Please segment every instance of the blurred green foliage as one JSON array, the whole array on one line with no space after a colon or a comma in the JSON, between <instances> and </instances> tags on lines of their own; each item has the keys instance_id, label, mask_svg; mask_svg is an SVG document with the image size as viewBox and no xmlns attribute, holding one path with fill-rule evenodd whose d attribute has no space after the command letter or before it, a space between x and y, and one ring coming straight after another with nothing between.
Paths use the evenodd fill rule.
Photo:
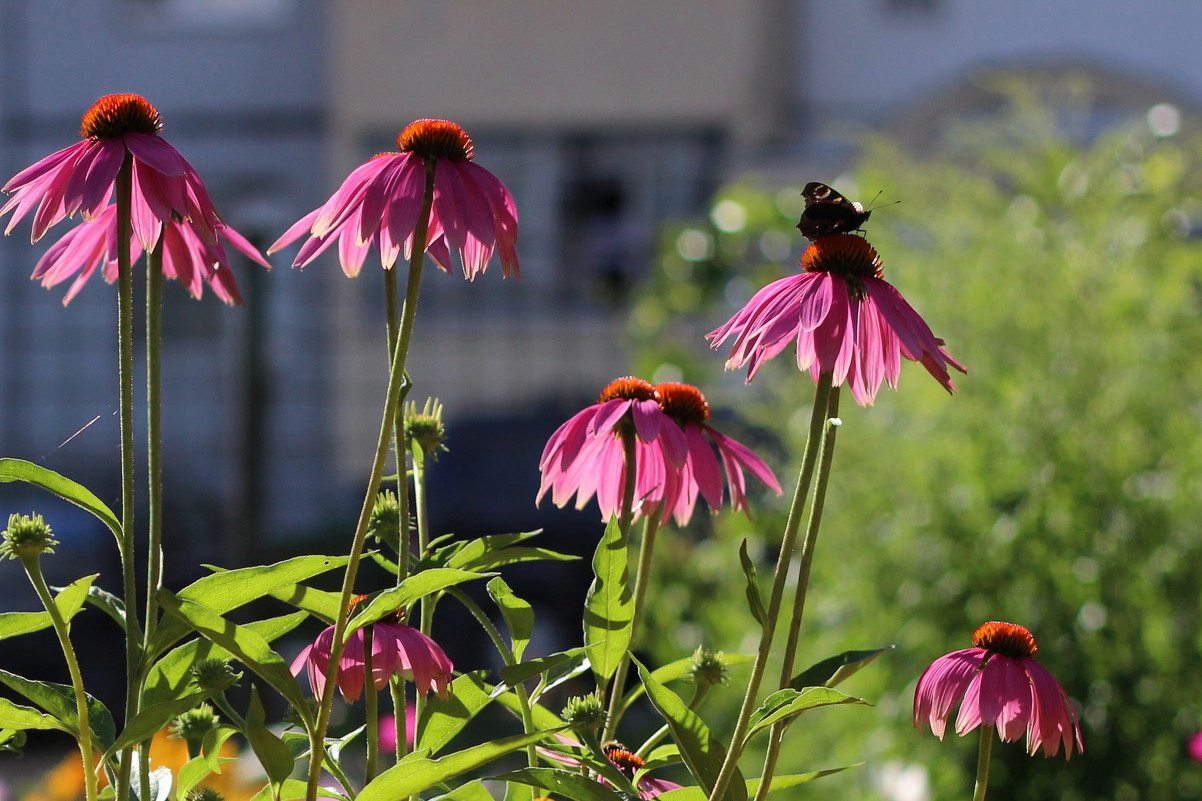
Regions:
<instances>
[{"instance_id":1,"label":"blurred green foliage","mask_svg":"<svg viewBox=\"0 0 1202 801\"><path fill-rule=\"evenodd\" d=\"M1202 358L1202 140L1188 118L1176 136L1155 137L1142 118L1091 131L1087 107L1049 103L1035 91L1017 91L997 114L966 122L925 144L920 155L883 139L868 141L854 175L833 182L843 194L865 201L883 192L865 232L883 257L885 273L970 371L951 398L919 366L904 361L898 393L883 389L874 408L860 409L844 394L841 431L798 662L802 667L845 649L898 646L840 688L874 702L875 708L823 710L803 716L786 738L781 773L868 761L868 765L796 790L796 797L909 798L890 783L928 771L932 799L965 798L971 790L977 738L919 736L910 722L915 680L934 658L966 646L976 625L994 618L1030 627L1040 643L1040 658L1082 710L1085 752L1069 761L1027 756L1022 743L995 746L990 798L1144 801L1202 798L1202 765L1189 761L1184 743L1202 724ZM745 388L741 375L721 374L722 355L708 351L701 336L728 318L758 287L793 270L804 242L793 228L802 207L799 188L812 177L799 175L795 186L771 186L748 179L720 190L708 218L666 231L657 269L640 295L633 318L641 376L695 382L705 390L722 426L723 408L751 428L733 432L766 455L787 487L794 482L814 388L785 351ZM753 653L756 634L733 559L740 539L749 537L767 575L783 520L787 498L763 500L753 521L727 514L661 537L657 552L659 596L640 639L662 661L680 657L701 642L730 652ZM711 725L728 732L746 668L732 670L732 687L703 710Z\"/></svg>"}]
</instances>

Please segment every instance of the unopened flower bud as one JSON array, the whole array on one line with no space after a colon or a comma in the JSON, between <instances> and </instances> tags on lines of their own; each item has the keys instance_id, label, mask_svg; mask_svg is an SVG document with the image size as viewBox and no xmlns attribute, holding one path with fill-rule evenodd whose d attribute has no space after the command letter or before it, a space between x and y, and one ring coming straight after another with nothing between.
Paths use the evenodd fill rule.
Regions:
<instances>
[{"instance_id":1,"label":"unopened flower bud","mask_svg":"<svg viewBox=\"0 0 1202 801\"><path fill-rule=\"evenodd\" d=\"M12 559L32 557L45 553L54 553L54 546L58 545L58 541L53 538L51 529L39 513L29 516L14 514L10 515L7 529L1 533L0 554Z\"/></svg>"},{"instance_id":2,"label":"unopened flower bud","mask_svg":"<svg viewBox=\"0 0 1202 801\"><path fill-rule=\"evenodd\" d=\"M223 796L216 790L211 787L206 786L193 789L187 796L188 801L224 801Z\"/></svg>"},{"instance_id":3,"label":"unopened flower bud","mask_svg":"<svg viewBox=\"0 0 1202 801\"><path fill-rule=\"evenodd\" d=\"M404 413L404 431L409 449L415 452L419 446L423 455L437 459L438 451L446 451L445 443L446 435L442 417L443 407L438 399L428 398L419 413L416 402L406 403Z\"/></svg>"},{"instance_id":4,"label":"unopened flower bud","mask_svg":"<svg viewBox=\"0 0 1202 801\"><path fill-rule=\"evenodd\" d=\"M562 718L575 730L599 730L605 723L606 713L602 702L596 693L569 698L561 714Z\"/></svg>"},{"instance_id":5,"label":"unopened flower bud","mask_svg":"<svg viewBox=\"0 0 1202 801\"><path fill-rule=\"evenodd\" d=\"M208 733L217 727L221 722L210 705L203 703L177 717L172 722L172 735L184 740L187 745L189 756L193 757L201 753L201 745Z\"/></svg>"},{"instance_id":6,"label":"unopened flower bud","mask_svg":"<svg viewBox=\"0 0 1202 801\"><path fill-rule=\"evenodd\" d=\"M236 684L242 678L242 673L234 671L227 661L217 658L210 658L201 660L192 665L189 671L198 688L210 696L223 692Z\"/></svg>"},{"instance_id":7,"label":"unopened flower bud","mask_svg":"<svg viewBox=\"0 0 1202 801\"><path fill-rule=\"evenodd\" d=\"M690 670L695 682L700 685L712 686L727 683L727 672L723 652L715 651L700 645L693 655Z\"/></svg>"},{"instance_id":8,"label":"unopened flower bud","mask_svg":"<svg viewBox=\"0 0 1202 801\"><path fill-rule=\"evenodd\" d=\"M378 494L368 522L368 533L378 541L398 550L400 541L400 511L397 495L391 489Z\"/></svg>"}]
</instances>

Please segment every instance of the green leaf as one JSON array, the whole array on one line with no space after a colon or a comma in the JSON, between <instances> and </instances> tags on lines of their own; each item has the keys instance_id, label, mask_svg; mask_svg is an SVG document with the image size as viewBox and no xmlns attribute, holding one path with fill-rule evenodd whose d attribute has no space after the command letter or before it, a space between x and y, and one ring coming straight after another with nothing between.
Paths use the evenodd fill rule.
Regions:
<instances>
[{"instance_id":1,"label":"green leaf","mask_svg":"<svg viewBox=\"0 0 1202 801\"><path fill-rule=\"evenodd\" d=\"M488 577L488 574L445 568L433 568L414 575L403 581L396 587L381 593L372 600L363 611L354 617L349 623L347 634L363 626L381 619L399 609L405 609L422 598L444 589L464 582Z\"/></svg>"},{"instance_id":2,"label":"green leaf","mask_svg":"<svg viewBox=\"0 0 1202 801\"><path fill-rule=\"evenodd\" d=\"M496 577L487 584L487 591L501 612L510 631L512 656L515 661L520 661L533 633L534 625L534 613L530 604L515 595L503 579Z\"/></svg>"},{"instance_id":3,"label":"green leaf","mask_svg":"<svg viewBox=\"0 0 1202 801\"><path fill-rule=\"evenodd\" d=\"M862 699L847 695L834 689L822 687L807 687L800 691L788 689L778 691L769 696L751 716L745 742L749 742L756 733L780 720L794 716L806 710L823 706L850 704L868 704Z\"/></svg>"},{"instance_id":4,"label":"green leaf","mask_svg":"<svg viewBox=\"0 0 1202 801\"><path fill-rule=\"evenodd\" d=\"M220 773L220 766L225 763L237 761L235 757L226 757L215 760L216 768L209 760L208 756L198 756L191 759L177 772L176 797L180 801L184 801L188 793L193 789L203 780L214 773Z\"/></svg>"},{"instance_id":5,"label":"green leaf","mask_svg":"<svg viewBox=\"0 0 1202 801\"><path fill-rule=\"evenodd\" d=\"M533 786L575 801L623 801L622 797L612 789L600 783L594 778L583 776L578 772L549 768L526 768L494 777L499 780Z\"/></svg>"},{"instance_id":6,"label":"green leaf","mask_svg":"<svg viewBox=\"0 0 1202 801\"><path fill-rule=\"evenodd\" d=\"M221 756L222 747L229 738L238 733L236 728L226 725L221 725L207 732L201 744L202 755L213 772L220 772L220 765L231 758Z\"/></svg>"},{"instance_id":7,"label":"green leaf","mask_svg":"<svg viewBox=\"0 0 1202 801\"><path fill-rule=\"evenodd\" d=\"M445 746L476 714L493 700L491 694L492 688L483 679L483 670L458 676L450 685L448 697L443 699L433 695L428 699L421 719L418 723L416 741L418 748L428 749L433 754Z\"/></svg>"},{"instance_id":8,"label":"green leaf","mask_svg":"<svg viewBox=\"0 0 1202 801\"><path fill-rule=\"evenodd\" d=\"M543 730L552 730L565 727L565 723L559 716L542 705L531 701L529 705L535 726ZM495 694L494 700L511 712L516 719L521 720L521 704L516 692L508 691Z\"/></svg>"},{"instance_id":9,"label":"green leaf","mask_svg":"<svg viewBox=\"0 0 1202 801\"><path fill-rule=\"evenodd\" d=\"M584 616L584 638L588 656L594 672L602 683L613 676L630 643L634 608L629 581L627 544L616 517L610 520L593 558L594 579L586 598Z\"/></svg>"},{"instance_id":10,"label":"green leaf","mask_svg":"<svg viewBox=\"0 0 1202 801\"><path fill-rule=\"evenodd\" d=\"M129 721L113 743L106 750L105 759L127 747L147 740L162 729L174 718L193 708L205 700L206 694L202 692L195 692L181 698L156 704L142 709Z\"/></svg>"},{"instance_id":11,"label":"green leaf","mask_svg":"<svg viewBox=\"0 0 1202 801\"><path fill-rule=\"evenodd\" d=\"M801 774L781 775L773 777L768 792L774 792L808 782L814 779L839 773L857 765L843 767ZM679 789L668 791L657 796L657 801L706 801L707 795L700 787L685 787ZM746 793L750 796L754 796L758 791L761 782L756 778L745 782Z\"/></svg>"},{"instance_id":12,"label":"green leaf","mask_svg":"<svg viewBox=\"0 0 1202 801\"><path fill-rule=\"evenodd\" d=\"M86 601L107 614L124 630L126 626L126 612L123 600L109 592L93 585L88 587Z\"/></svg>"},{"instance_id":13,"label":"green leaf","mask_svg":"<svg viewBox=\"0 0 1202 801\"><path fill-rule=\"evenodd\" d=\"M746 579L746 596L750 610L754 618L763 629L767 624L767 613L763 603L758 584L757 573L754 564L749 556L747 548L747 540L745 539L740 543L739 554L740 563Z\"/></svg>"},{"instance_id":14,"label":"green leaf","mask_svg":"<svg viewBox=\"0 0 1202 801\"><path fill-rule=\"evenodd\" d=\"M120 520L100 499L84 486L53 471L24 460L3 457L0 461L0 482L22 481L43 489L86 510L98 518L113 534L117 543L118 551L122 550L122 532Z\"/></svg>"},{"instance_id":15,"label":"green leaf","mask_svg":"<svg viewBox=\"0 0 1202 801\"><path fill-rule=\"evenodd\" d=\"M193 690L190 667L201 659L211 658L234 659L235 655L210 640L200 639L190 641L168 652L155 663L148 673L141 699L142 708L182 698ZM302 611L287 615L248 623L243 628L256 634L270 642L290 631L308 618Z\"/></svg>"},{"instance_id":16,"label":"green leaf","mask_svg":"<svg viewBox=\"0 0 1202 801\"><path fill-rule=\"evenodd\" d=\"M869 664L882 654L894 650L894 644L883 648L871 650L847 651L819 662L799 674L791 680L790 687L797 690L807 687L833 687Z\"/></svg>"},{"instance_id":17,"label":"green leaf","mask_svg":"<svg viewBox=\"0 0 1202 801\"><path fill-rule=\"evenodd\" d=\"M222 571L201 578L179 592L177 596L181 601L195 601L201 603L211 611L220 615L270 594L275 589L288 586L345 565L348 557L314 556L300 556L269 565ZM151 653L157 655L187 633L188 627L180 620L166 620L155 632Z\"/></svg>"},{"instance_id":18,"label":"green leaf","mask_svg":"<svg viewBox=\"0 0 1202 801\"><path fill-rule=\"evenodd\" d=\"M633 659L649 699L667 723L679 748L683 759L693 776L708 793L713 787L726 755L726 750L712 735L704 722L672 691L654 679L642 664ZM746 801L747 795L743 779L737 769L725 796L728 801Z\"/></svg>"},{"instance_id":19,"label":"green leaf","mask_svg":"<svg viewBox=\"0 0 1202 801\"><path fill-rule=\"evenodd\" d=\"M403 760L375 778L357 795L357 801L394 801L398 798L422 792L442 782L478 768L504 755L542 740L553 732L536 732L529 734L522 734L485 743L435 759L424 757Z\"/></svg>"},{"instance_id":20,"label":"green leaf","mask_svg":"<svg viewBox=\"0 0 1202 801\"><path fill-rule=\"evenodd\" d=\"M293 755L281 739L267 729L265 719L265 712L258 694L257 687L252 685L249 705L245 720L244 733L253 751L258 758L273 785L279 785L291 775L295 762Z\"/></svg>"},{"instance_id":21,"label":"green leaf","mask_svg":"<svg viewBox=\"0 0 1202 801\"><path fill-rule=\"evenodd\" d=\"M278 797L283 801L296 801L307 797L307 785L305 781L289 779L285 781L280 785ZM340 799L340 801L350 801L347 795L329 787L322 787L319 797ZM267 785L252 797L249 801L270 801L273 797L271 785Z\"/></svg>"},{"instance_id":22,"label":"green leaf","mask_svg":"<svg viewBox=\"0 0 1202 801\"><path fill-rule=\"evenodd\" d=\"M224 648L284 696L302 718L308 729L312 724L308 703L284 660L270 646L262 636L249 627L239 626L223 618L206 605L178 597L164 589L159 591L159 599L162 607L176 616L203 636Z\"/></svg>"},{"instance_id":23,"label":"green leaf","mask_svg":"<svg viewBox=\"0 0 1202 801\"><path fill-rule=\"evenodd\" d=\"M494 801L492 794L485 788L481 780L476 780L466 783L443 795L435 797L430 801Z\"/></svg>"},{"instance_id":24,"label":"green leaf","mask_svg":"<svg viewBox=\"0 0 1202 801\"><path fill-rule=\"evenodd\" d=\"M68 727L53 716L45 714L33 708L15 704L7 699L0 697L0 729L11 729L16 730L33 729L70 731Z\"/></svg>"},{"instance_id":25,"label":"green leaf","mask_svg":"<svg viewBox=\"0 0 1202 801\"><path fill-rule=\"evenodd\" d=\"M334 625L341 596L340 592L333 592L321 590L298 583L288 585L272 590L269 595L294 606L310 614L328 625Z\"/></svg>"},{"instance_id":26,"label":"green leaf","mask_svg":"<svg viewBox=\"0 0 1202 801\"><path fill-rule=\"evenodd\" d=\"M518 664L501 668L500 673L502 679L506 685L513 686L531 678L550 671L566 663L574 667L585 664L585 658L588 647L580 647L549 655Z\"/></svg>"},{"instance_id":27,"label":"green leaf","mask_svg":"<svg viewBox=\"0 0 1202 801\"><path fill-rule=\"evenodd\" d=\"M0 614L0 639L16 636L41 630L52 626L52 621L48 612L11 612ZM64 619L69 622L81 609L90 587L99 574L94 574L78 579L57 593L53 601Z\"/></svg>"},{"instance_id":28,"label":"green leaf","mask_svg":"<svg viewBox=\"0 0 1202 801\"><path fill-rule=\"evenodd\" d=\"M0 669L0 682L29 700L64 724L68 732L78 737L80 726L73 687L66 685L41 681L34 681ZM87 695L89 726L95 746L102 751L108 748L115 738L115 724L111 714L105 705L92 696Z\"/></svg>"}]
</instances>

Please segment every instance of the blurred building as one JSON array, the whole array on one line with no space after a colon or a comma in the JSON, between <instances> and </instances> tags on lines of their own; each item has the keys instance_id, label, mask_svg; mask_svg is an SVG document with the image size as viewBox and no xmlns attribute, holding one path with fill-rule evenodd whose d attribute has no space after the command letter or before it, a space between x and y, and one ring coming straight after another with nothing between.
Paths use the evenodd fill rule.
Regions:
<instances>
[{"instance_id":1,"label":"blurred building","mask_svg":"<svg viewBox=\"0 0 1202 801\"><path fill-rule=\"evenodd\" d=\"M199 169L227 220L264 246L327 196L352 167L392 144L401 127L419 116L453 118L474 137L478 162L509 185L520 209L521 282L503 281L496 266L473 284L431 270L425 281L412 358L413 398L442 397L450 421L480 435L456 440L445 469L465 492L489 492L489 504L457 509L456 525L525 515L537 485L537 468L496 449L502 438L537 454L547 433L607 382L630 370L622 339L627 297L650 265L663 221L704 214L711 191L739 170L755 168L789 182L835 179L851 158L859 132L882 125L920 145L961 114L987 113L990 96L980 88L988 67L1059 76L1071 69L1094 77L1105 107L1121 113L1166 101L1186 106L1202 95L1202 53L1192 45L1202 6L1162 0L1138 4L1069 0L1015 7L981 0L743 0L610 0L588 3L547 0L0 0L0 171L5 175L73 141L81 113L102 93L137 91L159 106L167 136ZM247 310L191 301L178 286L167 285L165 329L167 494L180 527L201 520L207 546L220 543L234 562L255 538L281 540L353 514L379 418L385 366L380 275L369 267L349 282L329 257L298 273L286 267L291 250L277 257L271 274L240 265ZM113 291L96 280L64 311L60 297L26 280L36 258L67 226L30 249L27 220L0 247L0 450L60 469L117 502Z\"/></svg>"}]
</instances>

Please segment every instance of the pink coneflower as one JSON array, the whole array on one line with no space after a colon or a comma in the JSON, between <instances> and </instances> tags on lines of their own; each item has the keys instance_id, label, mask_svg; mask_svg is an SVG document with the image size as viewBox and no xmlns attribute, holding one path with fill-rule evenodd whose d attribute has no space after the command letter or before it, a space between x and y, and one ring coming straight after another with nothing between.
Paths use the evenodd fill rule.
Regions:
<instances>
[{"instance_id":1,"label":"pink coneflower","mask_svg":"<svg viewBox=\"0 0 1202 801\"><path fill-rule=\"evenodd\" d=\"M673 516L680 526L689 522L699 493L715 511L721 508L723 493L722 469L709 441L716 445L730 485L732 506L746 511L744 467L778 493L781 489L771 470L747 448L703 422L709 417L709 406L697 388L683 384L653 384L631 376L613 382L603 390L597 403L574 415L551 436L539 461L542 480L538 501L550 490L554 504L564 506L575 493L577 508L584 508L595 492L604 520L620 511L626 466L622 437L624 430L635 435L636 484L635 491L636 515L648 515L658 510L664 521Z\"/></svg>"},{"instance_id":2,"label":"pink coneflower","mask_svg":"<svg viewBox=\"0 0 1202 801\"><path fill-rule=\"evenodd\" d=\"M646 765L645 761L620 743L612 741L602 745L602 751L612 764L630 780L638 791L641 798L647 801L671 790L679 789L683 786L667 780L654 778L645 773L634 778ZM571 767L578 767L583 764L579 758L549 748L538 747L538 752L547 759L556 763ZM554 736L561 744L583 750L582 743L562 733ZM602 776L593 774L596 782L610 787L610 783Z\"/></svg>"},{"instance_id":3,"label":"pink coneflower","mask_svg":"<svg viewBox=\"0 0 1202 801\"><path fill-rule=\"evenodd\" d=\"M896 389L901 356L921 364L950 392L956 390L946 367L967 372L944 348L942 340L934 336L924 320L882 276L881 259L866 239L857 235L841 234L818 238L801 254L802 273L779 280L763 288L728 322L706 336L716 348L733 335L734 343L726 364L728 370L748 365L747 382L753 378L762 362L780 353L795 341L799 369L809 370L816 381L822 373L831 373L833 385L838 386L846 380L857 403L871 406L883 380Z\"/></svg>"},{"instance_id":4,"label":"pink coneflower","mask_svg":"<svg viewBox=\"0 0 1202 801\"><path fill-rule=\"evenodd\" d=\"M393 674L415 682L418 692L432 691L445 699L453 666L441 648L429 637L417 630L403 624L378 622L371 624L372 656L372 681L376 690L382 689ZM349 636L338 667L336 683L344 698L350 703L361 695L365 681L365 647L366 631L365 627L356 630ZM331 626L321 632L313 643L302 650L291 666L293 676L307 668L311 689L317 698L323 695L335 629Z\"/></svg>"},{"instance_id":5,"label":"pink coneflower","mask_svg":"<svg viewBox=\"0 0 1202 801\"><path fill-rule=\"evenodd\" d=\"M222 240L227 240L239 252L266 268L271 268L255 247L231 227L223 225L212 242L201 239L193 226L173 221L165 226L163 235L162 270L166 278L179 280L196 299L202 298L204 284L208 283L215 294L229 305L242 305L242 300ZM70 302L99 267L107 283L113 283L118 276L116 205L110 205L95 218L78 224L51 246L38 262L31 277L49 288L76 276L63 300L64 305ZM139 246L131 241L129 245L131 263L137 259Z\"/></svg>"},{"instance_id":6,"label":"pink coneflower","mask_svg":"<svg viewBox=\"0 0 1202 801\"><path fill-rule=\"evenodd\" d=\"M193 226L198 236L211 243L223 225L202 182L184 156L159 136L162 125L157 109L138 94L118 94L101 97L84 115L81 127L83 141L49 155L17 174L2 188L13 195L0 210L0 216L14 211L5 232L9 233L24 216L35 208L31 240L37 242L53 224L80 211L87 220L102 214L109 202L119 170L128 158L132 168L132 230L143 250L153 250L162 226L177 218Z\"/></svg>"},{"instance_id":7,"label":"pink coneflower","mask_svg":"<svg viewBox=\"0 0 1202 801\"><path fill-rule=\"evenodd\" d=\"M664 511L673 515L679 525L685 525L691 517L699 493L714 512L721 508L723 495L722 471L711 443L716 447L725 471L733 508L748 512L744 468L779 495L781 488L772 470L748 448L735 440L722 434L706 423L710 415L709 405L697 387L681 383L659 383L655 387L661 409L682 428L687 443L688 455L679 474L680 481L676 492L664 491L666 502L675 497L675 502L667 505Z\"/></svg>"},{"instance_id":8,"label":"pink coneflower","mask_svg":"<svg viewBox=\"0 0 1202 801\"><path fill-rule=\"evenodd\" d=\"M1197 762L1202 762L1202 730L1189 738L1188 745L1188 751L1190 758Z\"/></svg>"},{"instance_id":9,"label":"pink coneflower","mask_svg":"<svg viewBox=\"0 0 1202 801\"><path fill-rule=\"evenodd\" d=\"M402 251L409 258L423 198L427 161L436 159L435 186L426 249L440 268L451 272L451 249L458 255L465 276L469 281L484 272L494 252L498 253L504 277L521 277L515 246L517 235L517 211L510 192L493 174L473 163L474 149L470 137L457 125L449 121L424 119L410 124L396 139L399 152L381 153L354 170L326 203L297 222L269 248L270 254L309 233L292 266L305 266L337 240L341 266L347 276L357 276L372 245L378 249L383 267L391 270Z\"/></svg>"},{"instance_id":10,"label":"pink coneflower","mask_svg":"<svg viewBox=\"0 0 1202 801\"><path fill-rule=\"evenodd\" d=\"M1071 758L1074 749L1083 751L1081 732L1076 713L1064 690L1050 673L1033 658L1039 649L1034 638L1023 626L1001 622L988 622L979 627L971 638L976 647L953 652L935 660L918 681L914 705L914 724L919 728L925 718L935 735L942 740L952 708L961 703L954 730L960 737L981 725L995 726L1001 741L1016 741L1026 734L1028 751L1033 755L1042 746L1046 757L1055 755L1063 743L1066 758Z\"/></svg>"}]
</instances>

